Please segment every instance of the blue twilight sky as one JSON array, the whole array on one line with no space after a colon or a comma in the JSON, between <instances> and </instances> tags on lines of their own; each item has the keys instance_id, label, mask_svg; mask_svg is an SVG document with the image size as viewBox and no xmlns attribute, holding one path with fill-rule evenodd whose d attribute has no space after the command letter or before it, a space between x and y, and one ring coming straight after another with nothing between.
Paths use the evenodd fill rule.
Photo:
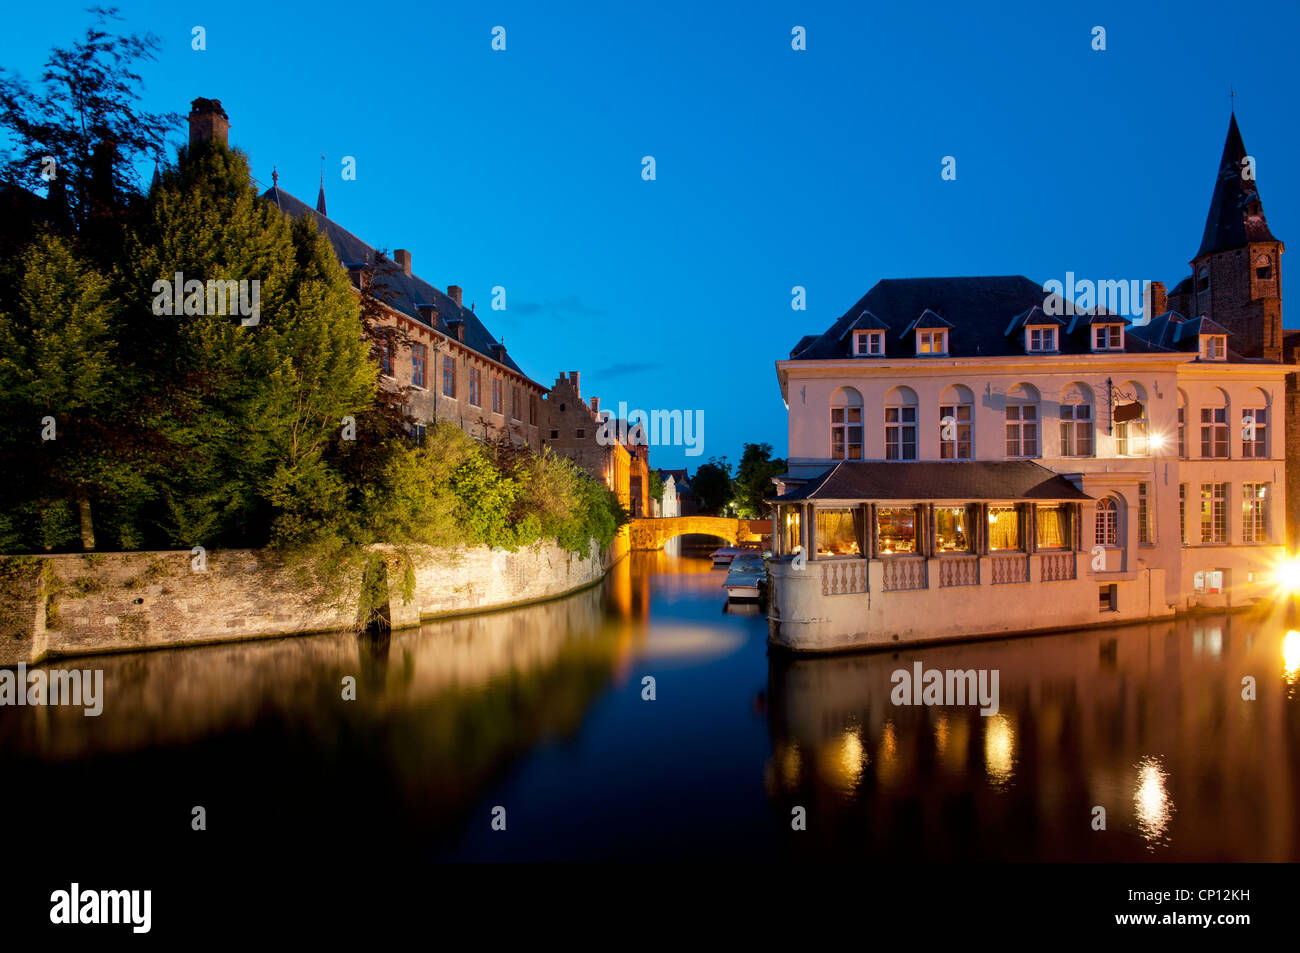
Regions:
<instances>
[{"instance_id":1,"label":"blue twilight sky","mask_svg":"<svg viewBox=\"0 0 1300 953\"><path fill-rule=\"evenodd\" d=\"M221 99L232 120L232 142L247 152L262 184L278 166L281 187L314 204L323 152L330 216L374 246L411 249L416 273L439 287L457 283L529 376L550 387L559 371L581 370L583 396L600 396L603 406L703 410L704 455L687 459L681 448L652 449L652 465L693 468L714 454L737 462L743 441L767 441L786 454L785 417L773 366L804 333L820 332L881 278L983 274L1179 281L1198 246L1228 122L1230 84L1270 225L1281 239L1300 239L1300 197L1293 175L1300 152L1294 43L1300 32L1300 7L1291 2L1250 4L1248 16L1221 2L956 4L934 3L545 3L137 2L122 0L125 28L154 31L162 40L161 56L145 71L147 107L185 112L196 95ZM70 41L90 21L81 4L44 0L7 8L0 64L35 80L50 45ZM807 287L807 311L791 311L794 285ZM488 309L495 285L506 287L506 311ZM341 180L342 156L356 157L357 180ZM957 180L941 181L941 159L955 156ZM807 30L807 51L790 49L795 25ZM206 28L207 51L190 49L195 25ZM506 52L489 47L496 25L506 27ZM656 158L656 181L640 176L645 155ZM1106 28L1106 51L1091 50L1096 25Z\"/></svg>"}]
</instances>

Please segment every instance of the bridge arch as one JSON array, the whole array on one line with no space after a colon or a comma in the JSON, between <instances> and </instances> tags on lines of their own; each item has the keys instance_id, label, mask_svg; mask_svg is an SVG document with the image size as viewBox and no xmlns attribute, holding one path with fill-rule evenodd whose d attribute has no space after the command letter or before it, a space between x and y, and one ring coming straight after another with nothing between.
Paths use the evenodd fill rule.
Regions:
<instances>
[{"instance_id":1,"label":"bridge arch","mask_svg":"<svg viewBox=\"0 0 1300 953\"><path fill-rule=\"evenodd\" d=\"M684 516L659 518L638 518L631 521L629 529L629 546L631 550L662 550L670 539L684 535L705 535L721 539L733 545L739 542L758 541L771 534L771 521L703 516Z\"/></svg>"}]
</instances>

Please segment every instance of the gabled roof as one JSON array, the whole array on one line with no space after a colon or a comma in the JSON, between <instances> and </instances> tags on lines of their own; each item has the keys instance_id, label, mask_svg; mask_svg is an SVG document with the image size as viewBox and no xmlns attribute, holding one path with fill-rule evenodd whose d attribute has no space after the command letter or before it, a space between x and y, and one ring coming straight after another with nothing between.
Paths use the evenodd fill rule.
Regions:
<instances>
[{"instance_id":1,"label":"gabled roof","mask_svg":"<svg viewBox=\"0 0 1300 953\"><path fill-rule=\"evenodd\" d=\"M1068 502L1092 499L1066 478L1032 461L869 462L865 461L843 461L816 478L772 500L776 502L807 500L917 500L1001 501L1024 500Z\"/></svg>"},{"instance_id":2,"label":"gabled roof","mask_svg":"<svg viewBox=\"0 0 1300 953\"><path fill-rule=\"evenodd\" d=\"M1264 215L1256 181L1242 177L1242 162L1248 155L1237 124L1234 113L1231 117L1200 248L1197 253L1197 258L1210 253L1238 248L1252 242L1277 240L1271 233ZM1250 214L1253 205L1257 214Z\"/></svg>"},{"instance_id":3,"label":"gabled roof","mask_svg":"<svg viewBox=\"0 0 1300 953\"><path fill-rule=\"evenodd\" d=\"M1074 306L1024 276L980 276L964 277L896 279L880 280L822 334L802 337L789 357L794 360L834 360L852 357L850 329L866 312L888 328L904 328L904 337L918 328L949 328L948 357L1025 356L1022 342L1007 335L1008 324L1036 308L1067 315ZM1092 352L1088 333L1062 335L1058 345L1060 354L1087 354ZM1144 340L1125 338L1125 352L1144 352L1152 349ZM1125 320L1098 308L1088 320Z\"/></svg>"},{"instance_id":4,"label":"gabled roof","mask_svg":"<svg viewBox=\"0 0 1300 953\"><path fill-rule=\"evenodd\" d=\"M458 319L464 323L465 332L462 344L489 359L503 365L533 383L508 354L493 350L497 342L472 310L464 308L434 286L394 265L381 277L391 296L386 303L391 307L423 325L445 334L449 323ZM328 237L345 267L373 263L379 252L336 223L277 186L267 190L261 197L294 218L310 217L315 220L320 231ZM435 321L443 326L436 327L421 312L421 307L431 305L437 314Z\"/></svg>"},{"instance_id":5,"label":"gabled roof","mask_svg":"<svg viewBox=\"0 0 1300 953\"><path fill-rule=\"evenodd\" d=\"M906 326L901 335L905 337L914 331L954 329L954 325L929 308L925 308L919 316Z\"/></svg>"},{"instance_id":6,"label":"gabled roof","mask_svg":"<svg viewBox=\"0 0 1300 953\"><path fill-rule=\"evenodd\" d=\"M1077 310L1071 317L1067 333L1072 334L1082 329L1090 328L1095 325L1113 325L1117 324L1126 326L1134 324L1131 320L1120 315L1114 314L1102 309L1096 309L1086 312Z\"/></svg>"},{"instance_id":7,"label":"gabled roof","mask_svg":"<svg viewBox=\"0 0 1300 953\"><path fill-rule=\"evenodd\" d=\"M1040 306L1035 305L1015 317L1007 327L1005 334L1011 335L1024 330L1029 327L1053 326L1062 327L1067 323L1061 318L1044 312Z\"/></svg>"},{"instance_id":8,"label":"gabled roof","mask_svg":"<svg viewBox=\"0 0 1300 953\"><path fill-rule=\"evenodd\" d=\"M840 335L841 340L853 331L889 331L891 327L869 311L864 309L856 320L848 324Z\"/></svg>"}]
</instances>

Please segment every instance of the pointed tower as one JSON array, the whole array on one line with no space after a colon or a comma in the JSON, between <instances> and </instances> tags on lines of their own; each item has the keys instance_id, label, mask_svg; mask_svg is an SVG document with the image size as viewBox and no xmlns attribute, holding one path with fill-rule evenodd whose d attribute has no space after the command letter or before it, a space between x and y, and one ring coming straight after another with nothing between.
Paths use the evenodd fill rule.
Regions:
<instances>
[{"instance_id":1,"label":"pointed tower","mask_svg":"<svg viewBox=\"0 0 1300 953\"><path fill-rule=\"evenodd\" d=\"M325 157L322 153L321 158L322 163L320 177L320 185L316 207L316 211L323 217L328 217L326 209L326 203L324 189L324 163Z\"/></svg>"},{"instance_id":2,"label":"pointed tower","mask_svg":"<svg viewBox=\"0 0 1300 953\"><path fill-rule=\"evenodd\" d=\"M1188 317L1207 316L1231 331L1230 347L1245 356L1282 361L1282 331L1280 257L1285 247L1271 232L1264 215L1255 175L1255 162L1246 151L1234 113L1231 118L1200 248L1192 262L1191 286L1185 290Z\"/></svg>"}]
</instances>

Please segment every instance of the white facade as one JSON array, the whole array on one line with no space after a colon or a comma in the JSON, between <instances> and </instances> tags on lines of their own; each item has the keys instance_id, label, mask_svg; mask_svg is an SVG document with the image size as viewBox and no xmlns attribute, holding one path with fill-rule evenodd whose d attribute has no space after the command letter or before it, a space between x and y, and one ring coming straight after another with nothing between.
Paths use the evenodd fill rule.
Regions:
<instances>
[{"instance_id":1,"label":"white facade","mask_svg":"<svg viewBox=\"0 0 1300 953\"><path fill-rule=\"evenodd\" d=\"M1134 581L1141 572L1152 583L1162 578L1163 592L1150 592L1151 608L1238 605L1269 594L1273 569L1284 557L1285 478L1284 415L1285 366L1202 360L1194 353L1113 353L976 358L855 358L778 361L778 374L789 413L789 477L814 478L843 459L939 461L958 458L985 461L1030 459L1068 478L1095 501L1082 505L1079 565L1094 582ZM1112 406L1136 402L1143 406L1142 421L1113 423ZM1096 545L1103 546L1104 569L1093 571ZM1180 453L1179 408L1184 414ZM851 429L860 418L860 436Z\"/></svg>"}]
</instances>

